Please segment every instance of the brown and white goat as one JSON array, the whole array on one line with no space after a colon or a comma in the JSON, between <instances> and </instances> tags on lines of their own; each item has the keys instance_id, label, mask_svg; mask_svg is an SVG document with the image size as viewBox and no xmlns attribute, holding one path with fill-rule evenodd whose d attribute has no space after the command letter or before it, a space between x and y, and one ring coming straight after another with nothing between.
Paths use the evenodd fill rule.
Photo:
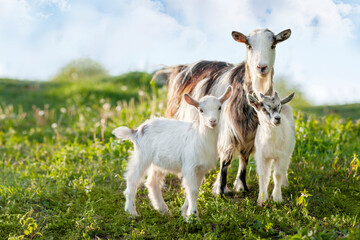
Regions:
<instances>
[{"instance_id":1,"label":"brown and white goat","mask_svg":"<svg viewBox=\"0 0 360 240\"><path fill-rule=\"evenodd\" d=\"M234 185L235 191L240 191L242 188L249 192L246 182L246 169L250 155L254 150L254 140L258 124L258 120L256 112L247 102L247 94L273 94L273 76L274 72L273 68L275 60L275 48L277 44L289 38L291 34L291 29L285 30L276 35L271 31L267 29L260 29L252 31L248 36L233 30L232 37L238 42L245 43L247 47L247 57L245 61L239 64L232 64L224 62L214 61L199 61L192 64L185 64L167 67L155 73L153 80L166 79L169 88L168 93L167 116L182 120L190 121L195 119L199 116L195 111L187 106L182 99L183 94L189 92L194 98L199 98L208 94L219 96L229 84L234 88L233 96L223 108L218 145L218 149L221 161L220 164L220 171L216 181L213 186L213 194L229 194L230 192L226 185L227 177L227 170L233 158L234 154L239 153L239 168Z\"/></svg>"}]
</instances>

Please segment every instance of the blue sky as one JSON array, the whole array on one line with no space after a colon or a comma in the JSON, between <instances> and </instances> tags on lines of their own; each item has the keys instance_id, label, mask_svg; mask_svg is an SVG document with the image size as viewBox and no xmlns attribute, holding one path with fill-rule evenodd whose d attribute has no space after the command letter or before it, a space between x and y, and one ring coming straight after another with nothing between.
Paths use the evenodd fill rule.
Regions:
<instances>
[{"instance_id":1,"label":"blue sky","mask_svg":"<svg viewBox=\"0 0 360 240\"><path fill-rule=\"evenodd\" d=\"M89 57L103 64L110 74L116 75L133 70L153 71L163 64L168 65L193 62L202 59L227 61L233 63L239 63L245 59L246 51L245 46L235 42L231 37L231 31L236 30L246 34L257 28L268 28L276 33L288 28L292 29L292 37L278 46L275 67L275 77L284 77L290 81L300 85L310 100L317 104L326 104L360 102L360 83L358 75L360 60L360 2L355 0L344 1L336 0L275 0L271 1L257 0L138 0L108 0L104 1L86 0L0 0L0 77L46 80L55 75L59 69L71 60L81 57Z\"/></svg>"}]
</instances>

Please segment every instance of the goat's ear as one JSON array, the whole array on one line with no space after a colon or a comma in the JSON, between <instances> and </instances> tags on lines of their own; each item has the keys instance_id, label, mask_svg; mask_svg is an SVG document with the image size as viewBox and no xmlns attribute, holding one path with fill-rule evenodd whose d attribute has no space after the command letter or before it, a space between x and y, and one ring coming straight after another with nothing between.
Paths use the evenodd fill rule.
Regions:
<instances>
[{"instance_id":1,"label":"goat's ear","mask_svg":"<svg viewBox=\"0 0 360 240\"><path fill-rule=\"evenodd\" d=\"M184 96L185 101L189 104L197 108L199 107L199 102L192 98L189 94L185 93Z\"/></svg>"},{"instance_id":2,"label":"goat's ear","mask_svg":"<svg viewBox=\"0 0 360 240\"><path fill-rule=\"evenodd\" d=\"M227 99L229 99L232 95L233 90L232 86L228 86L225 93L220 97L218 98L222 105Z\"/></svg>"},{"instance_id":3,"label":"goat's ear","mask_svg":"<svg viewBox=\"0 0 360 240\"><path fill-rule=\"evenodd\" d=\"M286 29L288 30L285 30L281 32L275 36L275 44L276 44L280 42L287 40L289 38L291 34L291 30L290 29Z\"/></svg>"},{"instance_id":4,"label":"goat's ear","mask_svg":"<svg viewBox=\"0 0 360 240\"><path fill-rule=\"evenodd\" d=\"M250 94L247 95L248 102L250 105L251 106L257 110L258 110L260 106L260 102L255 98L257 97L255 97Z\"/></svg>"},{"instance_id":5,"label":"goat's ear","mask_svg":"<svg viewBox=\"0 0 360 240\"><path fill-rule=\"evenodd\" d=\"M245 43L247 43L247 37L243 34L239 32L233 31L232 34L233 39L238 42Z\"/></svg>"},{"instance_id":6,"label":"goat's ear","mask_svg":"<svg viewBox=\"0 0 360 240\"><path fill-rule=\"evenodd\" d=\"M283 105L291 101L293 98L295 94L295 92L294 92L290 94L286 97L281 100L281 104Z\"/></svg>"}]
</instances>

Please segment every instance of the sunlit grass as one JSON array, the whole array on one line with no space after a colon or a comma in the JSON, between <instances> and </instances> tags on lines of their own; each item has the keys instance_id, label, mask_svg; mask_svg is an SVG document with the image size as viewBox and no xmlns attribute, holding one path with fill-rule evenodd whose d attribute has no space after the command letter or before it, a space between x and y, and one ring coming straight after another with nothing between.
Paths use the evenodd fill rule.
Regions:
<instances>
[{"instance_id":1,"label":"sunlit grass","mask_svg":"<svg viewBox=\"0 0 360 240\"><path fill-rule=\"evenodd\" d=\"M228 199L215 198L211 193L211 186L216 177L216 170L210 172L201 187L198 203L201 221L188 224L182 219L180 211L184 198L179 179L174 176L167 177L164 189L164 198L172 212L172 216L162 216L153 209L147 196L147 189L143 187L139 189L136 203L140 217L133 219L124 212L124 198L122 193L126 185L122 176L133 146L129 141L117 142L110 132L121 124L134 128L152 116L160 116L164 114L166 90L140 84L131 85L130 74L126 77L101 79L91 85L80 82L40 91L42 96L52 96L22 104L9 95L0 108L0 239L22 239L70 239L169 238L213 239L222 238L238 239L243 238L333 239L342 237L360 239L359 215L360 211L360 122L341 119L337 116L309 117L301 112L295 112L297 141L289 172L289 187L283 190L284 203L267 202L263 208L256 205L258 189L254 160L250 159L248 170L249 194L239 193ZM238 163L236 159L230 168L229 181L231 185L236 175ZM32 101L30 97L23 94L20 98ZM122 94L128 91L133 92L132 97ZM150 80L150 75L141 81Z\"/></svg>"}]
</instances>

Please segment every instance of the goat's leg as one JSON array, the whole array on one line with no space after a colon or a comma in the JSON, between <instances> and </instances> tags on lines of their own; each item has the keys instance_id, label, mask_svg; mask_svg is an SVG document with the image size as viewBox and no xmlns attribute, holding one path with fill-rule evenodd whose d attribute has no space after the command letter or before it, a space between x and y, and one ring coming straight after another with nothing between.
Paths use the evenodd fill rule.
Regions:
<instances>
[{"instance_id":1,"label":"goat's leg","mask_svg":"<svg viewBox=\"0 0 360 240\"><path fill-rule=\"evenodd\" d=\"M187 214L188 207L189 205L187 195L185 198L185 201L182 207L181 208L182 216L185 218Z\"/></svg>"},{"instance_id":2,"label":"goat's leg","mask_svg":"<svg viewBox=\"0 0 360 240\"><path fill-rule=\"evenodd\" d=\"M282 180L282 184L284 187L288 187L288 174L287 173L283 176Z\"/></svg>"},{"instance_id":3,"label":"goat's leg","mask_svg":"<svg viewBox=\"0 0 360 240\"><path fill-rule=\"evenodd\" d=\"M250 192L247 186L246 181L246 174L248 162L249 157L250 153L244 151L241 151L240 155L239 153L239 166L238 171L235 182L234 183L234 189L237 193L238 192L241 190L245 190L246 192Z\"/></svg>"},{"instance_id":4,"label":"goat's leg","mask_svg":"<svg viewBox=\"0 0 360 240\"><path fill-rule=\"evenodd\" d=\"M287 175L287 165L285 161L282 161L282 159L280 159L275 162L274 167L273 177L274 183L274 188L272 194L274 201L281 202L283 201L282 196L281 187L285 179L287 178L286 173Z\"/></svg>"},{"instance_id":5,"label":"goat's leg","mask_svg":"<svg viewBox=\"0 0 360 240\"><path fill-rule=\"evenodd\" d=\"M125 211L129 213L134 216L138 215L136 211L135 200L137 189L138 186L144 176L145 171L146 171L150 164L150 163L142 161L142 160L139 155L140 154L135 153L132 157L128 163L127 170L126 174L125 172L125 177L127 185L126 189L124 193L126 199L125 206Z\"/></svg>"},{"instance_id":6,"label":"goat's leg","mask_svg":"<svg viewBox=\"0 0 360 240\"><path fill-rule=\"evenodd\" d=\"M228 189L227 184L227 171L229 166L230 166L233 156L232 152L231 154L226 154L225 156L221 156L220 166L220 170L216 180L213 186L212 193L215 195L221 195L219 196L228 195L232 195L231 191Z\"/></svg>"},{"instance_id":7,"label":"goat's leg","mask_svg":"<svg viewBox=\"0 0 360 240\"><path fill-rule=\"evenodd\" d=\"M284 163L285 171L284 169L285 173L282 179L282 184L284 187L288 187L288 171L290 163L290 159L292 157L286 158L288 159L284 158L287 160L285 165L285 161Z\"/></svg>"},{"instance_id":8,"label":"goat's leg","mask_svg":"<svg viewBox=\"0 0 360 240\"><path fill-rule=\"evenodd\" d=\"M145 184L148 189L149 193L149 198L155 210L156 210L163 214L164 213L170 213L168 209L168 207L165 202L162 195L161 189L165 175L163 172L155 170L156 169L152 168L147 178L146 184Z\"/></svg>"},{"instance_id":9,"label":"goat's leg","mask_svg":"<svg viewBox=\"0 0 360 240\"><path fill-rule=\"evenodd\" d=\"M259 180L259 192L258 199L257 201L259 205L263 205L264 202L268 200L268 187L270 179L272 160L266 159L262 159L260 156L260 159L256 159L256 165L257 163L256 169L258 174Z\"/></svg>"},{"instance_id":10,"label":"goat's leg","mask_svg":"<svg viewBox=\"0 0 360 240\"><path fill-rule=\"evenodd\" d=\"M184 217L189 218L189 216L193 214L199 219L198 215L197 202L199 191L199 190L204 174L200 173L196 171L190 171L183 176L183 183L182 183L185 190L186 198L185 202L182 208L182 213L186 212Z\"/></svg>"}]
</instances>

